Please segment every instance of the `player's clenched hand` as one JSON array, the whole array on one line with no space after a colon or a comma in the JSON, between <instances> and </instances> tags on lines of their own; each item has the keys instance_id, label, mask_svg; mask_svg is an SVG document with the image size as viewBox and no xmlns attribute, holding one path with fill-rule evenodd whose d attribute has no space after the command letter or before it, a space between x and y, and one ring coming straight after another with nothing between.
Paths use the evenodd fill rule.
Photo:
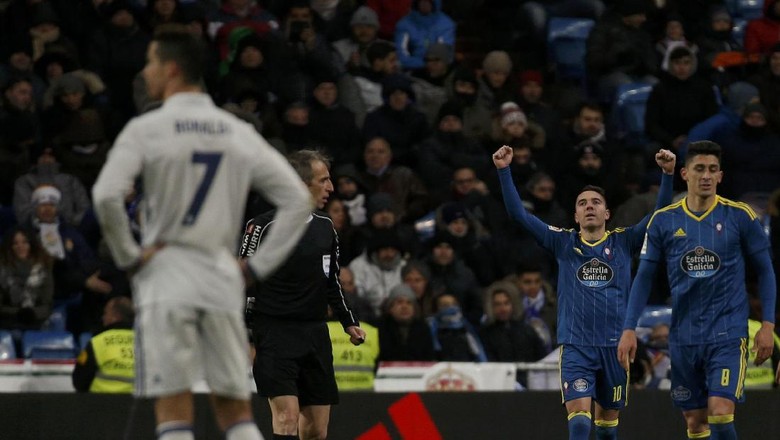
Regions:
<instances>
[{"instance_id":1,"label":"player's clenched hand","mask_svg":"<svg viewBox=\"0 0 780 440\"><path fill-rule=\"evenodd\" d=\"M774 345L773 336L773 331L770 326L762 325L761 329L756 333L751 351L756 352L755 365L759 365L771 357Z\"/></svg>"},{"instance_id":2,"label":"player's clenched hand","mask_svg":"<svg viewBox=\"0 0 780 440\"><path fill-rule=\"evenodd\" d=\"M141 254L138 260L135 265L128 269L128 274L133 275L143 268L156 254L158 252L164 248L165 244L161 243L157 243L150 246L146 247L142 249Z\"/></svg>"},{"instance_id":3,"label":"player's clenched hand","mask_svg":"<svg viewBox=\"0 0 780 440\"><path fill-rule=\"evenodd\" d=\"M674 174L674 170L676 162L676 155L669 150L661 149L656 153L655 158L656 162L661 168L665 174Z\"/></svg>"},{"instance_id":4,"label":"player's clenched hand","mask_svg":"<svg viewBox=\"0 0 780 440\"><path fill-rule=\"evenodd\" d=\"M366 335L365 331L361 328L357 326L351 326L346 328L346 332L350 337L350 342L354 345L360 345L365 341Z\"/></svg>"},{"instance_id":5,"label":"player's clenched hand","mask_svg":"<svg viewBox=\"0 0 780 440\"><path fill-rule=\"evenodd\" d=\"M511 163L513 158L513 150L511 147L504 145L495 152L492 157L495 165L497 169L508 167Z\"/></svg>"},{"instance_id":6,"label":"player's clenched hand","mask_svg":"<svg viewBox=\"0 0 780 440\"><path fill-rule=\"evenodd\" d=\"M629 371L630 363L634 362L637 346L636 334L634 330L624 330L620 339L617 352L618 360L626 371Z\"/></svg>"}]
</instances>

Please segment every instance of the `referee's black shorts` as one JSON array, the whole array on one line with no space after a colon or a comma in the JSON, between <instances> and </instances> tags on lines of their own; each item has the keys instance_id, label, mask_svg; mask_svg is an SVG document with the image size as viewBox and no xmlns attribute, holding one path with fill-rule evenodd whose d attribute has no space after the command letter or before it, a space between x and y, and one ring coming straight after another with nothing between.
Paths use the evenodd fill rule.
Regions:
<instances>
[{"instance_id":1,"label":"referee's black shorts","mask_svg":"<svg viewBox=\"0 0 780 440\"><path fill-rule=\"evenodd\" d=\"M289 321L277 320L266 317L262 317L256 320L254 335L256 354L253 372L259 395L270 398L285 395L298 396L299 406L320 405L332 405L338 403L338 390L334 375L332 349L327 324L323 322Z\"/></svg>"}]
</instances>

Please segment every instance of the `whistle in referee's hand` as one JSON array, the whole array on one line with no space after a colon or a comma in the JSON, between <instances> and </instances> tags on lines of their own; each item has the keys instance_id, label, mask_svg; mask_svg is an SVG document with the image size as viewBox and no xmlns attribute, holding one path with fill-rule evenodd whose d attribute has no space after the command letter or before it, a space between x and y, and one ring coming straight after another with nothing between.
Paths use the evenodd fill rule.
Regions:
<instances>
[{"instance_id":1,"label":"whistle in referee's hand","mask_svg":"<svg viewBox=\"0 0 780 440\"><path fill-rule=\"evenodd\" d=\"M365 337L361 337L363 336L357 338L357 339L359 342L361 344L365 342Z\"/></svg>"}]
</instances>

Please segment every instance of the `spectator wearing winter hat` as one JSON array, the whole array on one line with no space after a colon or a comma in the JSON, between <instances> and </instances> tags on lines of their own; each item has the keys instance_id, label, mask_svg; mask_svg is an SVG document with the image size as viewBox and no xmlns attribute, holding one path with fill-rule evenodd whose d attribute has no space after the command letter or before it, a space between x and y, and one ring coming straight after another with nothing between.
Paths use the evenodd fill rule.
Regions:
<instances>
[{"instance_id":1,"label":"spectator wearing winter hat","mask_svg":"<svg viewBox=\"0 0 780 440\"><path fill-rule=\"evenodd\" d=\"M498 148L503 145L508 145L513 147L518 147L523 146L531 148L537 156L537 160L541 158L541 152L545 149L546 137L543 129L537 124L529 121L522 109L514 102L506 102L501 104L500 111L494 119L492 142L486 146L487 150Z\"/></svg>"},{"instance_id":2,"label":"spectator wearing winter hat","mask_svg":"<svg viewBox=\"0 0 780 440\"><path fill-rule=\"evenodd\" d=\"M334 42L332 46L340 57L343 64L348 72L355 73L359 68L368 69L370 65L367 55L367 49L373 42L378 41L379 20L375 11L367 6L361 6L355 10L349 23L351 32L349 37Z\"/></svg>"},{"instance_id":3,"label":"spectator wearing winter hat","mask_svg":"<svg viewBox=\"0 0 780 440\"><path fill-rule=\"evenodd\" d=\"M338 79L327 75L315 76L313 82L314 88L311 95L309 110L309 129L315 144L325 149L333 160L334 166L357 163L360 154L361 142L361 136L355 121L354 113L342 105L339 99Z\"/></svg>"},{"instance_id":4,"label":"spectator wearing winter hat","mask_svg":"<svg viewBox=\"0 0 780 440\"><path fill-rule=\"evenodd\" d=\"M759 192L770 193L780 187L780 136L770 130L768 123L768 112L761 103L755 102L746 105L742 113L742 118L738 127L727 127L715 133L712 140L723 146L723 170L729 178L722 181L723 195L731 199L739 200L748 192Z\"/></svg>"},{"instance_id":5,"label":"spectator wearing winter hat","mask_svg":"<svg viewBox=\"0 0 780 440\"><path fill-rule=\"evenodd\" d=\"M255 34L263 36L271 32L278 32L280 28L279 22L274 15L253 1L239 0L221 0L222 4L218 11L210 17L208 31L216 45L220 59L225 59L229 51L229 41L232 33L237 29L242 27L251 29Z\"/></svg>"},{"instance_id":6,"label":"spectator wearing winter hat","mask_svg":"<svg viewBox=\"0 0 780 440\"><path fill-rule=\"evenodd\" d=\"M463 115L464 135L472 137L484 143L490 139L492 124L492 111L478 102L478 94L479 84L475 72L470 68L463 66L459 66L453 72L451 87L447 89L449 99L457 101L463 107Z\"/></svg>"},{"instance_id":7,"label":"spectator wearing winter hat","mask_svg":"<svg viewBox=\"0 0 780 440\"><path fill-rule=\"evenodd\" d=\"M33 88L33 94L37 108L40 108L43 101L43 97L46 90L45 76L36 69L32 59L32 44L29 38L24 38L20 37L18 41L11 41L7 43L6 50L1 50L3 62L0 65L0 88L6 84L13 78L23 78L29 81Z\"/></svg>"},{"instance_id":8,"label":"spectator wearing winter hat","mask_svg":"<svg viewBox=\"0 0 780 440\"><path fill-rule=\"evenodd\" d=\"M411 80L403 74L392 74L383 79L382 86L383 105L366 116L363 128L363 139L370 139L381 137L387 140L391 146L394 164L415 167L415 158L412 152L412 147L426 138L429 133L429 127L425 115L418 110L414 104L415 96L411 86Z\"/></svg>"},{"instance_id":9,"label":"spectator wearing winter hat","mask_svg":"<svg viewBox=\"0 0 780 440\"><path fill-rule=\"evenodd\" d=\"M108 112L94 104L86 91L86 87L82 79L74 73L68 73L59 78L52 86L55 103L42 114L45 145L51 146L62 164L64 172L72 174L78 178L86 188L90 189L105 161L110 144L111 131Z\"/></svg>"},{"instance_id":10,"label":"spectator wearing winter hat","mask_svg":"<svg viewBox=\"0 0 780 440\"><path fill-rule=\"evenodd\" d=\"M763 17L749 21L745 32L744 47L746 53L751 54L765 55L771 52L773 46L778 42L778 35L780 35L780 1L776 0L765 0L763 8Z\"/></svg>"},{"instance_id":11,"label":"spectator wearing winter hat","mask_svg":"<svg viewBox=\"0 0 780 440\"><path fill-rule=\"evenodd\" d=\"M75 176L61 172L60 165L50 149L46 149L37 159L37 164L26 174L18 178L15 183L13 205L16 218L19 223L26 223L31 217L36 206L32 196L36 188L43 186L53 186L60 191L61 199L58 205L60 218L73 226L79 226L85 214L91 205L88 195L84 187Z\"/></svg>"},{"instance_id":12,"label":"spectator wearing winter hat","mask_svg":"<svg viewBox=\"0 0 780 440\"><path fill-rule=\"evenodd\" d=\"M377 361L435 361L432 336L428 325L421 319L420 312L415 293L407 284L400 284L393 288L385 302L383 315L378 325L380 353Z\"/></svg>"},{"instance_id":13,"label":"spectator wearing winter hat","mask_svg":"<svg viewBox=\"0 0 780 440\"><path fill-rule=\"evenodd\" d=\"M137 73L144 67L146 59L146 50L151 37L140 27L135 15L135 11L127 0L115 0L108 4L104 4L102 10L107 21L106 26L95 32L91 39L86 58L85 66L99 75L104 79L108 88L112 94L112 101L119 115L119 127L135 115L132 84Z\"/></svg>"},{"instance_id":14,"label":"spectator wearing winter hat","mask_svg":"<svg viewBox=\"0 0 780 440\"><path fill-rule=\"evenodd\" d=\"M687 47L695 56L698 52L698 46L687 39L682 17L677 14L671 13L666 17L666 21L664 29L664 38L657 42L655 47L658 57L661 61L660 67L662 71L669 71L669 56L674 49L678 47Z\"/></svg>"},{"instance_id":15,"label":"spectator wearing winter hat","mask_svg":"<svg viewBox=\"0 0 780 440\"><path fill-rule=\"evenodd\" d=\"M777 42L768 53L759 73L750 78L750 82L758 88L761 102L766 107L769 119L770 125L775 133L780 133L780 42Z\"/></svg>"},{"instance_id":16,"label":"spectator wearing winter hat","mask_svg":"<svg viewBox=\"0 0 780 440\"><path fill-rule=\"evenodd\" d=\"M573 220L569 212L563 209L556 197L556 183L550 175L542 171L533 174L528 181L525 186L522 199L526 204L529 211L535 216L547 224L558 225L562 227L574 227Z\"/></svg>"},{"instance_id":17,"label":"spectator wearing winter hat","mask_svg":"<svg viewBox=\"0 0 780 440\"><path fill-rule=\"evenodd\" d=\"M421 246L414 229L412 225L399 222L398 209L395 201L390 194L383 192L378 192L370 196L366 204L366 212L367 220L365 224L360 227L356 236L355 245L352 250L353 255L358 255L364 251L368 246L377 232L390 230L400 241L401 247L410 255L415 256L419 251Z\"/></svg>"},{"instance_id":18,"label":"spectator wearing winter hat","mask_svg":"<svg viewBox=\"0 0 780 440\"><path fill-rule=\"evenodd\" d=\"M437 113L442 104L447 100L447 92L451 87L454 74L452 69L453 55L453 47L443 43L435 43L430 45L426 53L424 68L414 71L412 87L416 97L416 107L425 114L429 123L434 126L437 122Z\"/></svg>"},{"instance_id":19,"label":"spectator wearing winter hat","mask_svg":"<svg viewBox=\"0 0 780 440\"><path fill-rule=\"evenodd\" d=\"M488 160L480 143L475 139L466 136L463 131L463 116L462 109L459 103L455 101L448 101L442 105L438 113L438 118L435 133L415 148L419 164L424 165L419 168L420 175L433 196L440 201L449 195L451 176L456 169L468 166L478 170L478 174L482 175L487 172Z\"/></svg>"},{"instance_id":20,"label":"spectator wearing winter hat","mask_svg":"<svg viewBox=\"0 0 780 440\"><path fill-rule=\"evenodd\" d=\"M60 191L52 186L43 186L36 189L32 194L32 199L35 209L32 217L25 227L33 230L47 252L54 261L55 298L66 299L86 290L87 292L102 295L110 293L113 286L100 278L99 263L93 251L87 244L83 236L72 226L66 222L60 221L58 207L62 197Z\"/></svg>"},{"instance_id":21,"label":"spectator wearing winter hat","mask_svg":"<svg viewBox=\"0 0 780 440\"><path fill-rule=\"evenodd\" d=\"M483 60L482 68L483 72L482 76L478 80L478 102L492 112L498 111L502 103L510 101L515 101L517 98L517 88L515 82L509 80L512 71L513 65L508 53L504 51L492 51L487 54Z\"/></svg>"},{"instance_id":22,"label":"spectator wearing winter hat","mask_svg":"<svg viewBox=\"0 0 780 440\"><path fill-rule=\"evenodd\" d=\"M356 258L349 264L349 268L353 272L358 295L371 307L373 313L372 320L380 316L382 309L382 304L389 295L392 288L402 283L400 272L405 262L404 252L400 240L393 230L386 229L376 231L369 241L365 252Z\"/></svg>"},{"instance_id":23,"label":"spectator wearing winter hat","mask_svg":"<svg viewBox=\"0 0 780 440\"><path fill-rule=\"evenodd\" d=\"M587 39L586 62L589 78L597 79L598 95L602 102L611 103L619 85L634 82L642 82L653 83L657 82L655 75L658 63L651 36L641 27L646 20L646 6L644 0L624 0L618 4L616 15L605 14L596 24Z\"/></svg>"},{"instance_id":24,"label":"spectator wearing winter hat","mask_svg":"<svg viewBox=\"0 0 780 440\"><path fill-rule=\"evenodd\" d=\"M39 149L40 124L33 96L33 87L29 80L22 78L14 78L3 87L0 99L0 167L3 171L0 175L0 204L9 205L15 179L24 173L29 168L31 155L33 158Z\"/></svg>"},{"instance_id":25,"label":"spectator wearing winter hat","mask_svg":"<svg viewBox=\"0 0 780 440\"><path fill-rule=\"evenodd\" d=\"M456 296L448 293L442 293L436 299L436 314L427 321L432 333L435 353L438 360L453 362L487 362L487 357L474 325L467 318L467 313Z\"/></svg>"},{"instance_id":26,"label":"spectator wearing winter hat","mask_svg":"<svg viewBox=\"0 0 780 440\"><path fill-rule=\"evenodd\" d=\"M61 21L60 17L49 2L39 2L33 13L31 25L29 28L29 35L32 39L33 53L33 60L37 60L47 52L61 52L74 59L78 60L79 53L78 48L74 42L66 36L61 27Z\"/></svg>"},{"instance_id":27,"label":"spectator wearing winter hat","mask_svg":"<svg viewBox=\"0 0 780 440\"><path fill-rule=\"evenodd\" d=\"M576 147L574 157L575 162L570 171L560 178L558 182L559 194L559 199L563 208L574 207L577 196L585 186L590 185L598 186L605 189L606 199L610 201L610 206L618 206L626 200L629 195L625 187L621 185L617 173L610 172L607 166L607 160L604 148L598 144L584 143Z\"/></svg>"},{"instance_id":28,"label":"spectator wearing winter hat","mask_svg":"<svg viewBox=\"0 0 780 440\"><path fill-rule=\"evenodd\" d=\"M675 152L684 144L689 130L695 125L703 121L716 113L718 109L716 98L712 89L712 84L707 80L695 75L696 71L696 56L688 47L680 46L671 51L669 58L669 72L663 74L660 82L654 86L647 102L645 117L646 132L649 138L664 147L671 147Z\"/></svg>"},{"instance_id":29,"label":"spectator wearing winter hat","mask_svg":"<svg viewBox=\"0 0 780 440\"><path fill-rule=\"evenodd\" d=\"M714 64L720 54L727 54L730 52L743 52L742 41L737 41L733 33L733 20L731 15L725 6L716 6L710 9L709 20L704 26L703 31L696 41L698 47L699 69L701 73L710 78L717 84L729 83L734 74L726 72L720 72L714 66Z\"/></svg>"},{"instance_id":30,"label":"spectator wearing winter hat","mask_svg":"<svg viewBox=\"0 0 780 440\"><path fill-rule=\"evenodd\" d=\"M519 78L520 89L517 103L523 110L529 121L536 123L544 130L546 137L546 143L558 144L560 141L560 134L562 126L562 121L558 112L548 103L544 99L544 78L540 70L526 70L520 73Z\"/></svg>"},{"instance_id":31,"label":"spectator wearing winter hat","mask_svg":"<svg viewBox=\"0 0 780 440\"><path fill-rule=\"evenodd\" d=\"M715 134L720 131L732 129L736 129L740 124L742 120L742 115L746 105L750 103L759 101L759 91L755 86L747 82L739 81L731 84L726 90L723 98L725 102L720 107L718 113L692 127L687 136L686 144L679 149L677 154L684 158L687 151L687 143L712 139Z\"/></svg>"},{"instance_id":32,"label":"spectator wearing winter hat","mask_svg":"<svg viewBox=\"0 0 780 440\"><path fill-rule=\"evenodd\" d=\"M442 4L437 0L413 0L411 10L408 15L400 19L396 25L394 40L399 52L399 58L402 68L406 70L414 70L423 68L427 51L432 44L443 43L455 47L455 40L456 24L449 16L440 10Z\"/></svg>"},{"instance_id":33,"label":"spectator wearing winter hat","mask_svg":"<svg viewBox=\"0 0 780 440\"><path fill-rule=\"evenodd\" d=\"M457 254L474 273L480 286L486 286L496 280L496 274L492 265L493 257L490 252L489 247L490 233L464 203L458 202L451 202L441 205L437 210L437 229L449 233L453 238L452 244Z\"/></svg>"},{"instance_id":34,"label":"spectator wearing winter hat","mask_svg":"<svg viewBox=\"0 0 780 440\"><path fill-rule=\"evenodd\" d=\"M479 282L473 271L467 266L457 251L457 239L450 233L446 231L439 231L427 242L429 251L425 260L431 273L430 283L435 297L445 293L454 296L462 307L463 312L467 319L473 323L478 323L482 313L482 303Z\"/></svg>"}]
</instances>

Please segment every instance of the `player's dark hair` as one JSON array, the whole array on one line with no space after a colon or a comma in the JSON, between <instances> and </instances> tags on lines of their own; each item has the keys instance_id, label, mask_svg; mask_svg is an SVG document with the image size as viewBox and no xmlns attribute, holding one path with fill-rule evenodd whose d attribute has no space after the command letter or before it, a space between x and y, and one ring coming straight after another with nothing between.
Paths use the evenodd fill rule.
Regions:
<instances>
[{"instance_id":1,"label":"player's dark hair","mask_svg":"<svg viewBox=\"0 0 780 440\"><path fill-rule=\"evenodd\" d=\"M685 159L685 165L687 166L694 157L700 155L712 155L717 157L719 164L721 161L721 156L722 150L720 145L714 142L706 140L693 142L689 144Z\"/></svg>"},{"instance_id":2,"label":"player's dark hair","mask_svg":"<svg viewBox=\"0 0 780 440\"><path fill-rule=\"evenodd\" d=\"M312 166L315 161L321 161L330 169L331 159L325 152L318 150L306 149L291 153L287 158L290 164L305 184L306 183L310 183L314 176Z\"/></svg>"},{"instance_id":3,"label":"player's dark hair","mask_svg":"<svg viewBox=\"0 0 780 440\"><path fill-rule=\"evenodd\" d=\"M180 69L185 82L192 85L196 85L201 83L204 74L205 66L205 48L201 40L192 35L182 25L162 25L155 34L152 41L157 43L157 47L156 54L159 58L161 62L174 62Z\"/></svg>"},{"instance_id":4,"label":"player's dark hair","mask_svg":"<svg viewBox=\"0 0 780 440\"><path fill-rule=\"evenodd\" d=\"M605 190L601 187L593 185L585 185L579 192L577 196L577 198L583 193L587 191L592 191L597 193L601 195L605 202L605 207L606 205L606 194Z\"/></svg>"}]
</instances>

